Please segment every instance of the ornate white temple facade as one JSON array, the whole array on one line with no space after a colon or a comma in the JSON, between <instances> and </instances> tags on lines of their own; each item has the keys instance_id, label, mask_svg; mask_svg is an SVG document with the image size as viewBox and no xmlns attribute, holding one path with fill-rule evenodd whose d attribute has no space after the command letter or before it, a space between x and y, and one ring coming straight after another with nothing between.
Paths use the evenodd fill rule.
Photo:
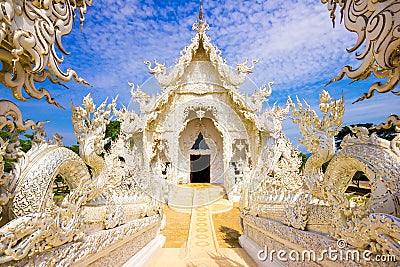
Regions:
<instances>
[{"instance_id":1,"label":"ornate white temple facade","mask_svg":"<svg viewBox=\"0 0 400 267\"><path fill-rule=\"evenodd\" d=\"M241 64L237 64L236 71L228 66L221 56L221 51L212 44L206 32L209 28L208 24L201 20L193 25L196 34L189 45L185 47L175 65L167 72L166 66L158 63L152 68L150 62L145 62L148 66L150 71L162 88L162 93L152 98L139 88L132 87L132 95L139 104L142 115L142 131L134 136L134 142L142 144L148 160L152 167L156 164L169 181L173 183L195 183L202 182L220 184L225 182L227 172L230 167L239 175L256 160L261 144L260 136L265 129L261 129L256 114L261 111L263 103L271 93L271 88L262 87L250 97L243 95L239 89L247 78L246 74L252 72L256 61L247 66L247 60ZM255 86L248 79L247 83Z\"/></svg>"}]
</instances>

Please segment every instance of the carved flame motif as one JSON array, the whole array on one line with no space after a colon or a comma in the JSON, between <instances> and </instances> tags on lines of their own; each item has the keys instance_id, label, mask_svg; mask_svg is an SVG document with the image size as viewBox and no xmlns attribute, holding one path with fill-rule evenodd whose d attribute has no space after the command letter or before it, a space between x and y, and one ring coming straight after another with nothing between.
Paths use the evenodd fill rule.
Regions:
<instances>
[{"instance_id":1,"label":"carved flame motif","mask_svg":"<svg viewBox=\"0 0 400 267\"><path fill-rule=\"evenodd\" d=\"M70 33L72 29L76 9L78 8L81 16L80 21L82 25L86 11L86 7L91 5L91 0L69 0L47 1L25 1L3 1L0 5L0 20L1 24L0 29L0 57L3 67L0 73L0 82L11 89L15 98L19 100L27 100L22 93L23 89L30 97L37 99L46 98L47 103L54 104L60 107L56 100L51 97L49 91L43 88L37 89L34 83L48 80L55 84L61 84L61 82L67 82L73 79L78 83L89 85L86 81L78 77L74 70L68 69L65 73L61 70L59 64L63 62L63 58L60 58L56 53L56 46L63 54L68 54L64 48L61 41L62 37Z\"/></svg>"},{"instance_id":2,"label":"carved flame motif","mask_svg":"<svg viewBox=\"0 0 400 267\"><path fill-rule=\"evenodd\" d=\"M392 141L390 143L391 148L394 153L399 157L400 157L400 117L397 115L393 115L395 114L391 115L386 119L385 123L382 123L375 128L380 129L385 129L389 128L393 125L395 125L395 129L396 135Z\"/></svg>"},{"instance_id":3,"label":"carved flame motif","mask_svg":"<svg viewBox=\"0 0 400 267\"><path fill-rule=\"evenodd\" d=\"M400 8L397 0L380 1L364 0L359 1L347 0L321 0L322 3L327 4L331 13L331 17L334 23L336 6L339 5L342 17L346 29L357 34L358 38L354 46L347 51L353 52L362 47L364 50L356 55L357 59L363 62L356 70L349 66L345 66L337 77L336 77L329 83L340 80L346 75L355 81L368 78L372 74L378 78L388 78L384 84L378 82L371 85L370 90L354 102L356 102L373 97L375 91L382 93L391 92L396 95L400 95L400 91L395 90L400 81L400 36L399 32L400 22Z\"/></svg>"}]
</instances>

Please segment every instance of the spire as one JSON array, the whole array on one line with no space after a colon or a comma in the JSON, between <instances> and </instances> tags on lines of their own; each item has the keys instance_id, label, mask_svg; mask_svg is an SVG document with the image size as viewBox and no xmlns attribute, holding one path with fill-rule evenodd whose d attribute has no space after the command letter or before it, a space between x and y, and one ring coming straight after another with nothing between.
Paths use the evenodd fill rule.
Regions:
<instances>
[{"instance_id":1,"label":"spire","mask_svg":"<svg viewBox=\"0 0 400 267\"><path fill-rule=\"evenodd\" d=\"M203 5L202 0L200 0L200 5L199 16L199 20L202 21L203 17L203 12L202 3Z\"/></svg>"},{"instance_id":2,"label":"spire","mask_svg":"<svg viewBox=\"0 0 400 267\"><path fill-rule=\"evenodd\" d=\"M205 33L205 31L209 30L209 25L205 22L203 22L203 2L204 1L200 0L199 18L199 21L194 23L192 27L194 31L195 30L201 35Z\"/></svg>"}]
</instances>

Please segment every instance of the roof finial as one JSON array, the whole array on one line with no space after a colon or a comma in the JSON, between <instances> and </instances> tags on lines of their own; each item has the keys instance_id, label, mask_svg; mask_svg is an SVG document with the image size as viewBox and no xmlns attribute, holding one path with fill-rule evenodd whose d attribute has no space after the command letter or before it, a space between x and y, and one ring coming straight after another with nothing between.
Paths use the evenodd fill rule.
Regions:
<instances>
[{"instance_id":1,"label":"roof finial","mask_svg":"<svg viewBox=\"0 0 400 267\"><path fill-rule=\"evenodd\" d=\"M200 0L200 7L199 16L199 20L202 21L203 17L202 1L203 0Z\"/></svg>"}]
</instances>

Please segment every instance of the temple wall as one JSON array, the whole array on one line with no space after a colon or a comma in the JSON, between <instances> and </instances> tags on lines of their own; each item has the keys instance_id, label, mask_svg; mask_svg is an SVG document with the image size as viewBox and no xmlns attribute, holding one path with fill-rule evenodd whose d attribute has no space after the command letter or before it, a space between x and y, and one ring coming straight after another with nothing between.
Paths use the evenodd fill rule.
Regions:
<instances>
[{"instance_id":1,"label":"temple wall","mask_svg":"<svg viewBox=\"0 0 400 267\"><path fill-rule=\"evenodd\" d=\"M240 244L259 266L357 266L381 266L382 263L364 260L362 256L363 250L360 251L360 258L358 261L356 253L353 260L352 252L356 250L349 246L342 249L338 246L337 240L333 239L327 235L322 234L311 231L297 229L283 224L281 222L265 218L261 218L251 215L242 216L243 235L239 239ZM396 266L396 262L389 263L385 261L384 266ZM281 252L281 260L277 259L279 251L284 251L285 255ZM332 250L331 256L324 250ZM297 252L300 254L297 259ZM313 254L315 252L315 261ZM262 249L263 253L259 254Z\"/></svg>"},{"instance_id":2,"label":"temple wall","mask_svg":"<svg viewBox=\"0 0 400 267\"><path fill-rule=\"evenodd\" d=\"M147 150L151 151L154 140L159 139L165 140L168 147L165 149L164 154L159 156L160 160L171 163L172 173L174 182L181 182L186 183L190 182L190 150L201 130L205 137L208 145L210 142L211 183L224 183L223 176L227 169L235 153L233 145L237 143L237 140L243 140L244 143L248 143L248 134L244 123L238 114L236 113L228 100L229 96L224 93L217 92L201 95L195 95L187 93L177 94L173 98L158 115L156 119L148 124L144 142L147 143Z\"/></svg>"},{"instance_id":3,"label":"temple wall","mask_svg":"<svg viewBox=\"0 0 400 267\"><path fill-rule=\"evenodd\" d=\"M160 227L161 221L159 215L152 215L154 216L135 220L112 229L98 231L83 237L79 239L56 248L46 250L43 252L20 261L10 262L3 266L121 266L125 263L132 257L137 254L153 240L157 241L160 234ZM158 244L160 247L164 244ZM156 245L152 243L152 246Z\"/></svg>"}]
</instances>

